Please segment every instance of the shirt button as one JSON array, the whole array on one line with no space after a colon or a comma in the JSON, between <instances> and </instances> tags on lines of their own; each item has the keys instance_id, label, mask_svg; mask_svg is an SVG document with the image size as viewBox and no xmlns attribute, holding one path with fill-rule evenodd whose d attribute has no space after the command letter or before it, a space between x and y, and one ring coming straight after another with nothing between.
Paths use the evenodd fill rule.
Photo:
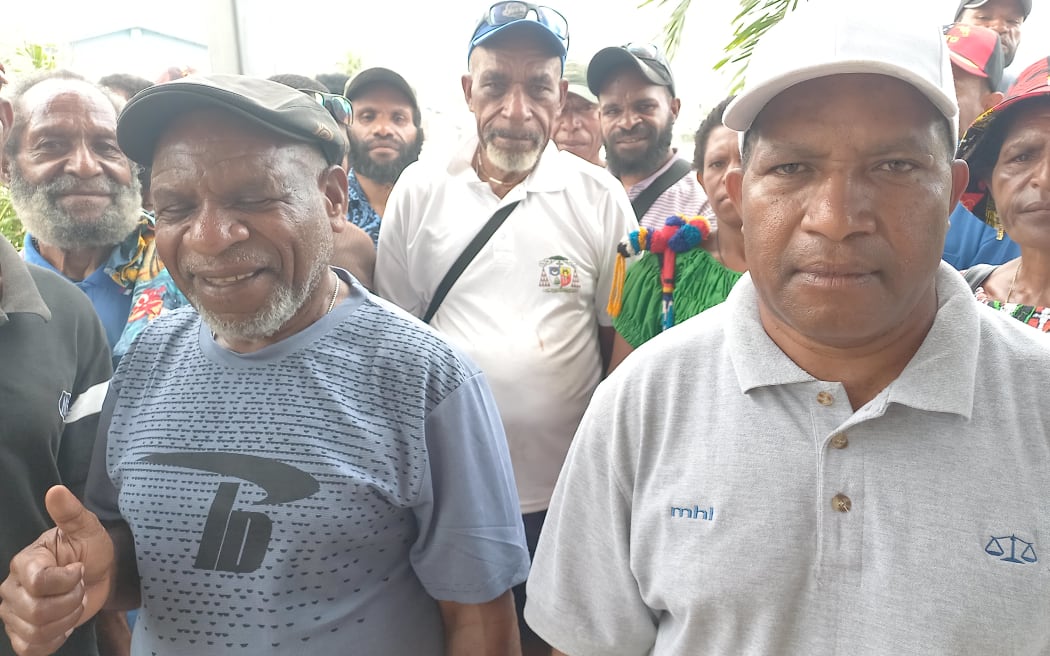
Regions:
<instances>
[{"instance_id":1,"label":"shirt button","mask_svg":"<svg viewBox=\"0 0 1050 656\"><path fill-rule=\"evenodd\" d=\"M845 513L851 511L851 501L849 497L841 493L834 496L832 500L832 506L836 511Z\"/></svg>"},{"instance_id":2,"label":"shirt button","mask_svg":"<svg viewBox=\"0 0 1050 656\"><path fill-rule=\"evenodd\" d=\"M831 447L837 449L845 449L848 445L848 439L846 434L842 433L838 433L831 438L830 443Z\"/></svg>"},{"instance_id":3,"label":"shirt button","mask_svg":"<svg viewBox=\"0 0 1050 656\"><path fill-rule=\"evenodd\" d=\"M820 391L817 396L817 402L822 406L831 406L834 402L834 398L831 393L824 391Z\"/></svg>"}]
</instances>

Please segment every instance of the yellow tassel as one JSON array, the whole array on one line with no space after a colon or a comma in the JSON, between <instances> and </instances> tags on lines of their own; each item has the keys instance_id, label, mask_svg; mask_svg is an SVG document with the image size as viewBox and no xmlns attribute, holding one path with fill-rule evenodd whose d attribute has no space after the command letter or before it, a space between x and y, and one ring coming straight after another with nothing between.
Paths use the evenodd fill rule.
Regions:
<instances>
[{"instance_id":1,"label":"yellow tassel","mask_svg":"<svg viewBox=\"0 0 1050 656\"><path fill-rule=\"evenodd\" d=\"M613 277L607 309L608 313L611 317L618 317L622 309L622 298L626 272L626 258L619 254L617 255L614 267Z\"/></svg>"}]
</instances>

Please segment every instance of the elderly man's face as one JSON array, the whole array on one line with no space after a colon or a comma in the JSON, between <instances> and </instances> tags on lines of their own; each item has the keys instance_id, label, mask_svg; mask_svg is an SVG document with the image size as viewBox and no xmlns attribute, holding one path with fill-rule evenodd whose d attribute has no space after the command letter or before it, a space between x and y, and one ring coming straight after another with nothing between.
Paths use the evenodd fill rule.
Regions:
<instances>
[{"instance_id":1,"label":"elderly man's face","mask_svg":"<svg viewBox=\"0 0 1050 656\"><path fill-rule=\"evenodd\" d=\"M991 176L990 190L1004 227L1012 239L1023 246L1033 246L1045 251L1050 249L1050 100L1027 101L1009 118L1010 122Z\"/></svg>"},{"instance_id":2,"label":"elderly man's face","mask_svg":"<svg viewBox=\"0 0 1050 656\"><path fill-rule=\"evenodd\" d=\"M949 216L968 179L965 164L952 161L945 120L927 99L906 83L879 75L835 75L802 83L778 95L757 117L743 171L730 172L727 181L731 197L741 211L748 265L759 295L763 323L803 341L838 348L861 348L904 331L915 322L930 321L935 310L935 273L939 264Z\"/></svg>"},{"instance_id":3,"label":"elderly man's face","mask_svg":"<svg viewBox=\"0 0 1050 656\"><path fill-rule=\"evenodd\" d=\"M598 106L587 99L570 92L555 124L554 140L559 149L568 151L592 163L601 164L599 154L602 143Z\"/></svg>"},{"instance_id":4,"label":"elderly man's face","mask_svg":"<svg viewBox=\"0 0 1050 656\"><path fill-rule=\"evenodd\" d=\"M112 103L96 88L82 81L54 79L45 81L27 90L17 110L25 113L26 124L10 167L10 182L13 202L21 220L35 237L47 244L69 249L117 244L132 232L139 220L140 184L132 172L131 164L118 146L116 136L116 111Z\"/></svg>"},{"instance_id":5,"label":"elderly man's face","mask_svg":"<svg viewBox=\"0 0 1050 656\"><path fill-rule=\"evenodd\" d=\"M999 34L1006 67L1013 62L1020 42L1022 26L1025 19L1023 9L1019 0L990 0L976 9L965 9L959 17L958 22L972 25L976 25L994 30Z\"/></svg>"},{"instance_id":6,"label":"elderly man's face","mask_svg":"<svg viewBox=\"0 0 1050 656\"><path fill-rule=\"evenodd\" d=\"M380 184L393 184L407 166L417 160L422 148L422 133L413 121L413 108L410 99L397 89L384 85L372 85L353 99L354 119L349 131L351 154L356 172Z\"/></svg>"},{"instance_id":7,"label":"elderly man's face","mask_svg":"<svg viewBox=\"0 0 1050 656\"><path fill-rule=\"evenodd\" d=\"M328 167L319 149L248 124L231 113L215 110L197 110L179 119L162 135L155 152L152 171L152 191L156 209L156 242L159 254L173 278L215 334L229 342L273 343L302 329L323 313L331 287L325 283L332 251L332 234L345 226L346 198L345 174L340 167Z\"/></svg>"},{"instance_id":8,"label":"elderly man's face","mask_svg":"<svg viewBox=\"0 0 1050 656\"><path fill-rule=\"evenodd\" d=\"M462 83L465 99L476 118L478 134L486 160L502 172L517 173L529 171L534 167L551 136L554 122L563 104L568 83L561 79L560 60L523 35L513 34L500 37L496 45L475 48L471 56L471 73L463 77Z\"/></svg>"}]
</instances>

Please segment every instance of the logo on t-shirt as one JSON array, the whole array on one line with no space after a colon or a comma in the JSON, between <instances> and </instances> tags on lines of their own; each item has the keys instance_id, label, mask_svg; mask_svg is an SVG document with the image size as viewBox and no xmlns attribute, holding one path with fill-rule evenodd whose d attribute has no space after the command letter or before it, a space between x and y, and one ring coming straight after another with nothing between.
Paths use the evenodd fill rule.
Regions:
<instances>
[{"instance_id":1,"label":"logo on t-shirt","mask_svg":"<svg viewBox=\"0 0 1050 656\"><path fill-rule=\"evenodd\" d=\"M580 289L578 266L572 261L565 257L555 255L540 261L540 267L539 288L548 293L578 293Z\"/></svg>"},{"instance_id":2,"label":"logo on t-shirt","mask_svg":"<svg viewBox=\"0 0 1050 656\"><path fill-rule=\"evenodd\" d=\"M61 419L65 420L70 410L71 398L71 393L67 391L62 391L58 401L58 409Z\"/></svg>"},{"instance_id":3,"label":"logo on t-shirt","mask_svg":"<svg viewBox=\"0 0 1050 656\"><path fill-rule=\"evenodd\" d=\"M267 552L272 532L272 520L262 512L234 509L241 482L220 482L218 486L215 498L209 510L194 567L203 570L243 573L253 572L261 566ZM238 478L261 487L268 495L252 505L258 506L288 503L309 497L319 490L319 482L309 474L280 461L242 454L217 452L185 452L181 453L156 453L139 461L214 473L233 478Z\"/></svg>"},{"instance_id":4,"label":"logo on t-shirt","mask_svg":"<svg viewBox=\"0 0 1050 656\"><path fill-rule=\"evenodd\" d=\"M1038 558L1034 548L1034 543L1025 540L1013 534L1001 536L992 536L985 547L985 553L1002 561L1021 564L1028 564L1037 562Z\"/></svg>"}]
</instances>

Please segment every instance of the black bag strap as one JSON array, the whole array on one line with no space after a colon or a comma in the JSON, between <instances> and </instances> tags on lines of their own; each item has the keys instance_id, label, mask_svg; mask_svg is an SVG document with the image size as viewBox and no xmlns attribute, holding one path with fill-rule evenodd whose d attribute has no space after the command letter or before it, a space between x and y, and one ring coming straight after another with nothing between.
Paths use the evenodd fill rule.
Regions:
<instances>
[{"instance_id":1,"label":"black bag strap","mask_svg":"<svg viewBox=\"0 0 1050 656\"><path fill-rule=\"evenodd\" d=\"M637 220L640 221L656 200L668 189L691 171L691 163L679 158L632 201L631 204Z\"/></svg>"},{"instance_id":2,"label":"black bag strap","mask_svg":"<svg viewBox=\"0 0 1050 656\"><path fill-rule=\"evenodd\" d=\"M463 251L447 272L436 289L422 321L428 325L446 296L466 268L521 201L517 200L497 210Z\"/></svg>"}]
</instances>

